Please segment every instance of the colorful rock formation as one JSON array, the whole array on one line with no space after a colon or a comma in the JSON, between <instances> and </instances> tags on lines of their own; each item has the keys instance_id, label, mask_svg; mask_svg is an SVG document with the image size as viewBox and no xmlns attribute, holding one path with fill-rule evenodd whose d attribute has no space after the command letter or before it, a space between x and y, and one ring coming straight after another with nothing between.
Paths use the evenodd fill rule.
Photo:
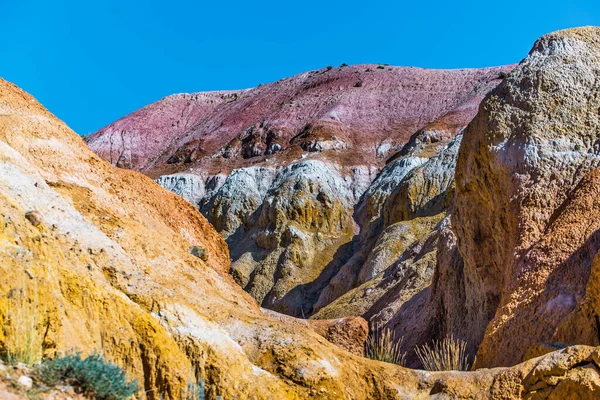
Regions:
<instances>
[{"instance_id":1,"label":"colorful rock formation","mask_svg":"<svg viewBox=\"0 0 600 400\"><path fill-rule=\"evenodd\" d=\"M452 182L457 143L410 176L402 188L395 187L413 168L425 163L439 152L475 115L479 101L513 67L443 71L370 65L358 65L310 72L246 91L172 96L150 105L112 124L86 139L90 147L102 157L119 166L137 169L157 178L157 182L196 205L227 241L231 252L233 276L262 306L299 317L307 317L348 291L391 266L409 246L429 233L448 203L443 194ZM376 179L386 160L401 149L411 156L396 156ZM401 247L392 242L407 231L413 232ZM411 202L400 208L392 205L397 197ZM430 176L436 177L441 167L445 171L439 181L426 181ZM430 271L420 277L418 286L430 281ZM387 232L378 243L379 231L389 226ZM417 223L407 222L417 216L426 218ZM330 316L352 315L341 311ZM378 218L383 209L391 214ZM369 254L376 246L379 256ZM378 297L374 295L369 298L371 305Z\"/></svg>"},{"instance_id":2,"label":"colorful rock formation","mask_svg":"<svg viewBox=\"0 0 600 400\"><path fill-rule=\"evenodd\" d=\"M514 398L576 394L581 398L593 398L600 388L598 374L600 348L570 347L513 367L469 372L423 372L365 359L333 345L311 329L319 330L335 342L346 331L361 333L362 322L354 319L339 323L296 321L291 317L264 314L250 297L230 279L226 244L194 207L141 174L115 168L87 149L81 139L27 94L0 79L0 259L0 313L3 321L0 337L1 348L6 351L12 332L5 316L15 315L14 298L25 298L28 312L15 314L34 318L34 328L26 333L38 341L44 356L75 349L87 353L100 351L140 381L147 399L179 399L188 383L204 379L207 398L289 399L320 398L324 399L455 398ZM18 400L30 396L26 386L14 386L14 380L29 382L26 375L15 377L1 373L0 396ZM37 397L55 394L41 391ZM34 381L32 390L41 390Z\"/></svg>"},{"instance_id":3,"label":"colorful rock formation","mask_svg":"<svg viewBox=\"0 0 600 400\"><path fill-rule=\"evenodd\" d=\"M498 70L456 73L454 88L463 87L469 94L442 111L438 100L430 109L426 96L411 97L411 111L392 117L387 107L366 118L362 112L351 112L352 94L338 95L347 129L324 124L322 114L302 114L302 121L318 119L285 138L276 153L258 155L263 147L259 125L247 131L240 127L255 113L245 112L222 125L243 133L214 157L191 160L168 165L164 154L138 168L152 174L172 167L188 175L163 176L158 180L196 202L231 245L234 276L262 305L294 315L330 319L359 314L374 324L385 324L404 337L403 347L410 352L416 346L451 334L466 341L479 366L511 365L566 343L600 344L597 323L595 258L600 247L596 223L597 177L600 166L598 85L600 44L599 28L583 28L549 34L538 40L528 56L503 80L476 80L488 73L501 75ZM358 74L372 79L377 73L396 74L413 83L380 92L400 108L418 79L431 86L439 72L411 69L373 70ZM239 94L240 98L275 92L286 83L343 75L360 67L307 74ZM114 135L111 125L87 141L105 158L114 158L105 146ZM213 167L227 155L241 154L235 161L245 165L230 174L226 167L218 174ZM128 117L116 123L126 137L135 137L140 128ZM477 102L491 88L475 119L462 134L457 135L474 114ZM196 137L218 131L198 127ZM406 123L417 110L423 114L413 123ZM384 167L378 154L390 154ZM373 108L373 92L364 103ZM331 87L328 81L309 88ZM406 121L389 130L393 121ZM359 125L361 115L370 127ZM328 129L337 134L318 136ZM408 362L419 365L413 354ZM374 85L363 79L365 89ZM342 86L341 92L356 93Z\"/></svg>"},{"instance_id":4,"label":"colorful rock formation","mask_svg":"<svg viewBox=\"0 0 600 400\"><path fill-rule=\"evenodd\" d=\"M452 398L597 398L600 391L600 349L599 345L600 203L600 28L582 28L551 33L538 40L527 57L485 97L475 118L464 131L438 128L458 114L446 110L444 117L425 123L411 136L393 143L400 149L377 174L379 146L353 163L360 136L349 128L335 137L321 137L325 124L313 124L295 140L263 143L260 124L209 159L194 145L179 147L167 158L163 153L146 158L116 145L104 156L149 173L194 164L194 168L158 178L163 185L176 187L208 215L217 230L193 206L137 172L115 168L87 149L83 141L27 94L0 79L0 271L4 279L0 280L0 351L12 346L15 314L32 318L29 333L44 357L69 350L100 351L141 382L148 398L178 399L189 382L205 381L208 398ZM466 341L476 367L501 367L470 372L422 372L359 357L369 329L366 321L391 327L407 352L409 365L418 366L413 347L451 335ZM253 91L175 97L169 107L206 121ZM163 141L154 129L170 123L175 132L179 118L158 117L155 105L142 112L157 123L145 135ZM22 399L27 390L0 373L0 395ZM321 320L304 320L261 309L254 298L268 307L301 317L305 310ZM213 167L233 155L242 167L217 173ZM208 136L205 142L215 146L218 135ZM258 155L264 148L275 165ZM218 231L231 243L232 267L227 245ZM258 90L269 92L282 82ZM108 137L98 133L89 143ZM196 110L190 99L205 104Z\"/></svg>"}]
</instances>

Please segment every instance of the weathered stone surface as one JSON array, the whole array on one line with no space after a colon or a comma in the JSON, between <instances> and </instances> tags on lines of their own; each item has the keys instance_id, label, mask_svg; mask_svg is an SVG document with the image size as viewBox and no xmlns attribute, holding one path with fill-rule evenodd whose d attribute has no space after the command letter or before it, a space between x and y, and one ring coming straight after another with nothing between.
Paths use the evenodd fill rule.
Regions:
<instances>
[{"instance_id":1,"label":"weathered stone surface","mask_svg":"<svg viewBox=\"0 0 600 400\"><path fill-rule=\"evenodd\" d=\"M528 346L537 341L552 341L556 327L576 306L583 295L593 256L599 248L592 215L597 198L595 185L589 183L578 189L577 184L590 171L600 166L600 85L600 28L583 28L552 33L539 39L526 59L489 96L465 134L456 173L456 200L453 218L460 253L464 260L466 307L470 316L473 340L484 340L478 352L478 365L504 365L519 362ZM589 198L586 209L576 204L580 196ZM571 215L573 206L583 211L576 217Z\"/></svg>"},{"instance_id":2,"label":"weathered stone surface","mask_svg":"<svg viewBox=\"0 0 600 400\"><path fill-rule=\"evenodd\" d=\"M334 257L336 249L350 240L354 233L354 225L351 218L352 208L355 201L352 181L343 179L338 169L332 164L319 161L301 161L279 170L255 214L247 217L248 221L240 231L228 238L233 260L232 272L237 281L256 299L265 307L299 317L310 313L312 304L327 278L321 274ZM222 217L230 218L230 213ZM228 196L224 201L230 201Z\"/></svg>"},{"instance_id":3,"label":"weathered stone surface","mask_svg":"<svg viewBox=\"0 0 600 400\"><path fill-rule=\"evenodd\" d=\"M594 258L600 248L598 214L600 163L600 85L600 28L582 28L552 33L539 39L527 57L482 103L479 113L464 132L457 163L455 193L450 217L440 231L436 270L430 289L406 303L390 323L397 333L407 337L406 348L451 334L467 341L471 355L477 354L476 366L514 365L524 359L528 350L550 342L598 344L597 314L594 308Z\"/></svg>"},{"instance_id":4,"label":"weathered stone surface","mask_svg":"<svg viewBox=\"0 0 600 400\"><path fill-rule=\"evenodd\" d=\"M459 135L444 146L438 145L438 151L430 159L410 155L423 152L413 148L420 145L415 141L408 142L403 154L387 165L365 193L356 214L361 222L361 230L354 253L322 292L315 306L318 311L314 318L332 318L350 315L362 315L379 324L388 323L403 304L430 284L434 269L438 230L436 226L442 219L452 199L453 177L461 136Z\"/></svg>"},{"instance_id":5,"label":"weathered stone surface","mask_svg":"<svg viewBox=\"0 0 600 400\"><path fill-rule=\"evenodd\" d=\"M329 341L346 350L361 357L364 353L364 349L369 331L368 321L360 317L351 317L328 320L324 319L305 319L295 318L266 309L262 311L269 316L287 323L309 328L323 336Z\"/></svg>"},{"instance_id":6,"label":"weathered stone surface","mask_svg":"<svg viewBox=\"0 0 600 400\"><path fill-rule=\"evenodd\" d=\"M202 200L206 197L207 193L205 182L200 176L193 174L174 174L170 175L164 175L155 180L157 183L168 190L177 194L185 199L194 205L198 206Z\"/></svg>"}]
</instances>

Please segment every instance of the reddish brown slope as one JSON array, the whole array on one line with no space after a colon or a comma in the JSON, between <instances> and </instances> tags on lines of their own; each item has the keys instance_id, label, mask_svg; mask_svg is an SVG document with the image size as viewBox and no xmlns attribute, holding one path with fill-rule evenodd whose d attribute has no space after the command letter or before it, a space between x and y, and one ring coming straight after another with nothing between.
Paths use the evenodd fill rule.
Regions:
<instances>
[{"instance_id":1,"label":"reddish brown slope","mask_svg":"<svg viewBox=\"0 0 600 400\"><path fill-rule=\"evenodd\" d=\"M324 158L332 158L344 165L381 165L385 157L401 147L415 131L443 117L434 128L445 129L453 135L473 118L482 97L498 83L502 71L509 71L512 67L480 69L439 70L371 65L356 65L308 72L249 90L233 92L214 92L170 96L122 118L87 138L88 145L102 157L117 165L142 171L152 176L199 168L210 175L262 162L267 158L279 166L299 157L303 151L324 151Z\"/></svg>"}]
</instances>

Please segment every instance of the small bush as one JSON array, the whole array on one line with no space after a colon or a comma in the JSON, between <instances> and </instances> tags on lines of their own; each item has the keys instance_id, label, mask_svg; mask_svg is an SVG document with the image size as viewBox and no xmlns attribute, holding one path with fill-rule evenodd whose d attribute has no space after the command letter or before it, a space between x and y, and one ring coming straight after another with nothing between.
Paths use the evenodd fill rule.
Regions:
<instances>
[{"instance_id":1,"label":"small bush","mask_svg":"<svg viewBox=\"0 0 600 400\"><path fill-rule=\"evenodd\" d=\"M504 79L509 75L506 72L502 71L500 71L498 75L499 79Z\"/></svg>"},{"instance_id":2,"label":"small bush","mask_svg":"<svg viewBox=\"0 0 600 400\"><path fill-rule=\"evenodd\" d=\"M138 386L137 381L129 382L123 370L116 365L108 362L100 355L94 354L82 359L79 353L74 353L45 360L34 369L34 377L45 384L52 386L63 384L71 385L84 395L101 400L121 400L129 398L138 392Z\"/></svg>"},{"instance_id":3,"label":"small bush","mask_svg":"<svg viewBox=\"0 0 600 400\"><path fill-rule=\"evenodd\" d=\"M340 67L340 68L347 67L347 64L346 63L342 63Z\"/></svg>"},{"instance_id":4,"label":"small bush","mask_svg":"<svg viewBox=\"0 0 600 400\"><path fill-rule=\"evenodd\" d=\"M380 329L376 327L367 338L365 352L365 356L371 359L395 364L404 366L405 364L406 353L401 352L400 350L403 338L399 340L395 340L391 331L389 328Z\"/></svg>"},{"instance_id":5,"label":"small bush","mask_svg":"<svg viewBox=\"0 0 600 400\"><path fill-rule=\"evenodd\" d=\"M377 69L384 69L386 68L382 65L377 66Z\"/></svg>"},{"instance_id":6,"label":"small bush","mask_svg":"<svg viewBox=\"0 0 600 400\"><path fill-rule=\"evenodd\" d=\"M466 371L470 369L469 360L466 354L466 342L451 336L440 341L434 341L431 347L428 345L424 345L415 349L417 355L426 370L433 371L449 371L453 370Z\"/></svg>"},{"instance_id":7,"label":"small bush","mask_svg":"<svg viewBox=\"0 0 600 400\"><path fill-rule=\"evenodd\" d=\"M329 71L334 67L330 66L327 66L326 69L328 71Z\"/></svg>"}]
</instances>

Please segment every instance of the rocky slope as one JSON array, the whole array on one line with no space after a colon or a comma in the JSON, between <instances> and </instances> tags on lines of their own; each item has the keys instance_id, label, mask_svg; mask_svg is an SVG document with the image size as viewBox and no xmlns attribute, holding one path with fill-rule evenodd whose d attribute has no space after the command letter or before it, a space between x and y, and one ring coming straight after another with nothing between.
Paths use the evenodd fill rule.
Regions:
<instances>
[{"instance_id":1,"label":"rocky slope","mask_svg":"<svg viewBox=\"0 0 600 400\"><path fill-rule=\"evenodd\" d=\"M86 139L88 145L102 157L117 165L139 170L157 178L157 182L195 204L227 241L231 252L233 276L262 306L299 317L306 317L393 264L407 248L430 233L448 204L443 194L451 186L457 142L430 162L475 115L480 100L512 67L471 70L442 71L370 65L358 65L313 71L246 91L172 96L150 105L112 124ZM415 284L418 288L431 279L431 268L427 265ZM413 173L402 189L395 187L416 166L423 166ZM404 209L392 205L396 198L408 199ZM333 318L350 313L343 307L329 314ZM385 160L402 149L400 153L385 166ZM400 246L393 242L401 235L405 244ZM390 228L378 239L383 227ZM379 253L368 257L374 247ZM441 169L443 178L435 180ZM369 305L379 297L372 295ZM379 218L384 209L389 215ZM359 270L365 271L358 280Z\"/></svg>"},{"instance_id":2,"label":"rocky slope","mask_svg":"<svg viewBox=\"0 0 600 400\"><path fill-rule=\"evenodd\" d=\"M529 54L498 87L491 91L482 103L479 113L464 132L456 163L454 198L449 216L437 226L437 253L432 284L380 318L406 339L405 349L451 334L467 341L478 366L510 365L558 346L556 342L599 344L596 290L600 227L597 222L600 156L600 91L599 78L600 28L582 28L553 33L539 39Z\"/></svg>"},{"instance_id":3,"label":"rocky slope","mask_svg":"<svg viewBox=\"0 0 600 400\"><path fill-rule=\"evenodd\" d=\"M485 369L471 373L414 371L361 358L341 349L306 327L307 321L294 323L292 317L265 316L254 301L229 278L227 249L222 239L191 205L140 174L115 168L87 149L81 139L28 95L10 83L0 80L0 239L0 279L1 349L9 351L13 338L15 316L34 317L33 329L25 331L47 356L70 349L99 352L125 368L129 376L138 378L148 399L178 399L189 381L205 379L207 397L272 399L335 398L367 399L412 398L563 398L567 393L590 399L597 395L600 385L599 368L600 348L574 346L510 368ZM23 387L15 387L8 376L0 376L0 394L5 398L21 399L33 395ZM27 314L14 307L19 304L27 309Z\"/></svg>"}]
</instances>

